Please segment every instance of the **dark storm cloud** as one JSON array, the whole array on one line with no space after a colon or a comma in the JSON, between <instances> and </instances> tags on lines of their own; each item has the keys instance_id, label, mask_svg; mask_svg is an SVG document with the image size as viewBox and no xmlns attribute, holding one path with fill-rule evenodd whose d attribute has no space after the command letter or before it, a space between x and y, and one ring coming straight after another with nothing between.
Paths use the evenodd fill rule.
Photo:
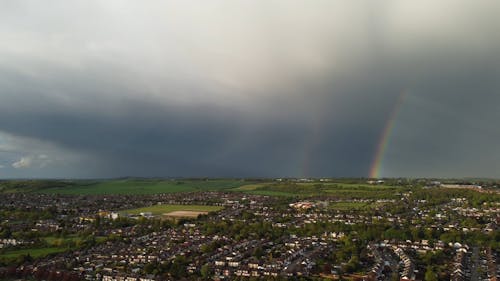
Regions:
<instances>
[{"instance_id":1,"label":"dark storm cloud","mask_svg":"<svg viewBox=\"0 0 500 281\"><path fill-rule=\"evenodd\" d=\"M127 108L122 108L123 113L112 117L96 112L66 112L64 108L50 107L46 110L24 112L2 110L0 125L4 130L17 135L45 140L66 148L90 154L99 159L102 165L86 168L95 170L96 175L186 175L221 175L249 176L266 175L291 175L303 172L302 161L311 161L313 166L306 172L327 173L333 170L356 174L358 167L352 168L352 163L360 154L357 149L352 149L353 142L345 140L352 137L356 134L342 127L342 123L327 122L324 133L311 131L308 124L295 120L293 111L289 113L282 119L254 120L226 108L208 111L204 109L184 107L170 108L135 101ZM356 139L369 149L372 144L362 143L365 136L361 135ZM336 163L326 160L331 157L345 160ZM323 161L321 166L314 165L319 161ZM353 123L356 116L349 117ZM322 140L310 139L317 137Z\"/></svg>"},{"instance_id":2,"label":"dark storm cloud","mask_svg":"<svg viewBox=\"0 0 500 281\"><path fill-rule=\"evenodd\" d=\"M398 113L383 163L382 176L457 176L466 175L497 176L500 132L495 126L498 119L500 48L495 29L500 23L493 11L500 5L486 0L472 5L464 1L423 2L395 1L345 3L340 1L308 2L304 1L262 2L215 1L211 3L151 2L138 4L125 1L94 2L82 0L76 9L61 1L50 7L27 1L7 2L0 13L0 35L6 43L0 46L0 167L0 176L80 176L84 177L139 176L366 176L373 162L382 132L402 92L408 93Z\"/></svg>"},{"instance_id":3,"label":"dark storm cloud","mask_svg":"<svg viewBox=\"0 0 500 281\"><path fill-rule=\"evenodd\" d=\"M324 96L313 102L313 108L306 102L285 100L262 104L263 113L257 116L245 111L245 104L242 108L212 105L159 105L149 101L121 98L110 99L96 95L82 102L72 101L69 106L57 99L44 96L46 89L35 86L23 89L7 103L1 106L0 125L4 131L17 135L49 141L59 146L95 156L101 165L93 165L85 169L95 169L96 175L200 175L270 176L277 175L289 176L306 174L319 175L337 174L355 175L361 170L365 170L370 160L372 145L376 132L365 127L363 119L377 112L365 98L354 96L361 90L356 86L338 84L352 97L340 103L349 109L344 111L329 97L330 85L324 85L324 89L309 88L316 92L324 92ZM100 92L100 86L94 82L95 88L90 92ZM81 86L73 80L73 89ZM13 84L23 84L10 79ZM30 98L41 97L35 102ZM296 104L295 108L288 103Z\"/></svg>"}]
</instances>

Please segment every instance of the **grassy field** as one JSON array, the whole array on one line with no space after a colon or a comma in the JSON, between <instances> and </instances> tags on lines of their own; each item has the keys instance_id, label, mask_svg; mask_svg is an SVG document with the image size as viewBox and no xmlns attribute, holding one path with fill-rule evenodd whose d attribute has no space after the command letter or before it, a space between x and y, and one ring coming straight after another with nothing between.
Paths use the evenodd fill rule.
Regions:
<instances>
[{"instance_id":1,"label":"grassy field","mask_svg":"<svg viewBox=\"0 0 500 281\"><path fill-rule=\"evenodd\" d=\"M61 187L50 187L37 190L37 192L52 194L151 194L164 193L187 192L221 190L236 188L247 183L239 180L186 180L144 180L128 179L126 180L112 180L93 182L78 182L74 185Z\"/></svg>"},{"instance_id":2,"label":"grassy field","mask_svg":"<svg viewBox=\"0 0 500 281\"><path fill-rule=\"evenodd\" d=\"M282 191L264 190L253 190L255 191L251 191L245 192L245 193L257 195L269 196L286 197L295 197L299 194L297 194L290 192Z\"/></svg>"},{"instance_id":3,"label":"grassy field","mask_svg":"<svg viewBox=\"0 0 500 281\"><path fill-rule=\"evenodd\" d=\"M230 189L230 191L241 192L260 195L298 197L319 196L325 195L342 199L357 198L361 199L378 198L391 198L396 196L400 192L405 191L405 188L397 186L360 184L346 183L321 183L317 182L311 183L293 183L287 182L283 183L269 182L268 183L250 184L240 186L236 188Z\"/></svg>"},{"instance_id":4,"label":"grassy field","mask_svg":"<svg viewBox=\"0 0 500 281\"><path fill-rule=\"evenodd\" d=\"M3 180L5 181L0 180L0 193L26 193L39 191L48 188L60 187L58 188L67 187L72 187L75 183L71 181L55 180Z\"/></svg>"},{"instance_id":5,"label":"grassy field","mask_svg":"<svg viewBox=\"0 0 500 281\"><path fill-rule=\"evenodd\" d=\"M212 179L208 180L198 179L180 179L176 180L164 179L136 179L130 178L115 180L76 180L72 181L38 180L10 181L0 182L0 192L31 192L51 194L87 194L91 195L108 194L148 194L205 191L223 191L240 192L260 195L294 197L327 196L343 199L356 198L360 199L369 198L375 199L394 198L397 193L404 192L408 188L386 185L371 185L363 183L341 182L310 182L306 183L288 182L266 182L246 181L231 179Z\"/></svg>"},{"instance_id":6,"label":"grassy field","mask_svg":"<svg viewBox=\"0 0 500 281\"><path fill-rule=\"evenodd\" d=\"M0 254L0 259L11 259L16 258L22 255L29 255L34 258L42 257L51 254L63 252L69 249L66 248L48 247L46 248L39 248L25 249L13 250L9 250L4 253Z\"/></svg>"},{"instance_id":7,"label":"grassy field","mask_svg":"<svg viewBox=\"0 0 500 281\"><path fill-rule=\"evenodd\" d=\"M262 183L258 184L249 184L245 185L235 188L229 190L229 191L236 192L240 192L258 195L271 196L277 196L292 197L298 195L291 192L285 188L282 189L284 190L277 190L273 189L272 191L269 187L274 183Z\"/></svg>"},{"instance_id":8,"label":"grassy field","mask_svg":"<svg viewBox=\"0 0 500 281\"><path fill-rule=\"evenodd\" d=\"M362 202L334 202L336 203L331 203L327 206L332 209L341 211L352 210L366 210L375 208L381 204Z\"/></svg>"},{"instance_id":9,"label":"grassy field","mask_svg":"<svg viewBox=\"0 0 500 281\"><path fill-rule=\"evenodd\" d=\"M217 206L193 205L155 205L153 206L140 208L121 211L122 214L139 214L142 212L150 212L154 215L160 215L166 213L177 211L192 211L209 212L218 211L223 209L223 207Z\"/></svg>"},{"instance_id":10,"label":"grassy field","mask_svg":"<svg viewBox=\"0 0 500 281\"><path fill-rule=\"evenodd\" d=\"M248 191L253 191L266 186L270 184L271 183L263 183L259 184L246 184L236 188L233 188L232 191L239 191L243 192Z\"/></svg>"},{"instance_id":11,"label":"grassy field","mask_svg":"<svg viewBox=\"0 0 500 281\"><path fill-rule=\"evenodd\" d=\"M62 238L54 237L55 236L50 236L42 238L49 246L54 247L60 247L66 243L73 242L77 243L82 241L82 238L80 238L75 235L73 235Z\"/></svg>"}]
</instances>

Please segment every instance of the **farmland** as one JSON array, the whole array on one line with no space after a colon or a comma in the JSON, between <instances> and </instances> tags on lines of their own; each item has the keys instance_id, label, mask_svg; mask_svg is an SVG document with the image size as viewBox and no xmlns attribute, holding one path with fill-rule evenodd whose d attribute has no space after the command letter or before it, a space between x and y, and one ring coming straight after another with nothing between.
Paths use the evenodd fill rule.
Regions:
<instances>
[{"instance_id":1,"label":"farmland","mask_svg":"<svg viewBox=\"0 0 500 281\"><path fill-rule=\"evenodd\" d=\"M134 194L150 194L167 193L186 192L207 191L222 190L236 188L249 182L238 180L219 180L215 179L207 180L182 180L160 179L121 179L117 180L101 180L91 181L87 180L63 181L17 181L0 183L0 193L30 192L33 193L58 194L79 195Z\"/></svg>"},{"instance_id":2,"label":"farmland","mask_svg":"<svg viewBox=\"0 0 500 281\"><path fill-rule=\"evenodd\" d=\"M228 190L252 194L273 196L296 197L325 196L324 195L341 199L369 199L367 198L388 199L397 197L399 193L410 190L406 187L385 185L376 185L345 183L330 182L326 183L315 182L309 183L302 183L284 182L282 183L273 182L252 184L243 185L239 187Z\"/></svg>"},{"instance_id":3,"label":"farmland","mask_svg":"<svg viewBox=\"0 0 500 281\"><path fill-rule=\"evenodd\" d=\"M321 182L317 181L304 183L300 182L257 181L232 179L180 179L176 180L170 179L115 179L109 180L37 181L22 181L0 182L0 193L15 193L19 192L32 193L77 195L143 195L164 193L218 191L238 192L259 195L286 197L332 196L341 199L358 198L356 199L373 198L387 199L397 197L398 194L409 190L409 188L396 185L371 185L363 183L337 182Z\"/></svg>"}]
</instances>

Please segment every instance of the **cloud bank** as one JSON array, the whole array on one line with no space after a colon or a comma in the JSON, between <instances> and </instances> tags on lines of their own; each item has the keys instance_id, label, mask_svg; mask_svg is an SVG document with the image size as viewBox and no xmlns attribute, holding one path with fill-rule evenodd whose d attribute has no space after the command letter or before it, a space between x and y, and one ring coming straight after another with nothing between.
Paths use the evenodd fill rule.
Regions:
<instances>
[{"instance_id":1,"label":"cloud bank","mask_svg":"<svg viewBox=\"0 0 500 281\"><path fill-rule=\"evenodd\" d=\"M227 176L367 176L373 164L382 133L402 91L409 93L398 113L381 165L380 176L498 176L500 154L498 120L500 57L498 3L494 1L387 1L212 1L208 2L186 1L88 1L39 3L35 1L7 1L0 6L0 153L1 177ZM38 158L44 154L50 161Z\"/></svg>"}]
</instances>

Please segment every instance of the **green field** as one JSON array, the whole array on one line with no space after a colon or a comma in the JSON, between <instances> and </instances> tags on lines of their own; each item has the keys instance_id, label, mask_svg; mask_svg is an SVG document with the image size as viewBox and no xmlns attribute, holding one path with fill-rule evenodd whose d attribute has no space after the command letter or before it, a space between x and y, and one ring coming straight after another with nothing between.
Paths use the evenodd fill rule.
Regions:
<instances>
[{"instance_id":1,"label":"green field","mask_svg":"<svg viewBox=\"0 0 500 281\"><path fill-rule=\"evenodd\" d=\"M60 246L70 242L74 242L76 243L81 242L84 240L82 238L78 237L75 235L71 235L63 238L60 238L52 236L45 237L41 238L51 247L62 247Z\"/></svg>"},{"instance_id":2,"label":"green field","mask_svg":"<svg viewBox=\"0 0 500 281\"><path fill-rule=\"evenodd\" d=\"M322 183L318 182L306 183L298 183L286 182L282 183L272 182L267 183L251 184L243 185L239 187L228 190L230 191L241 192L253 194L276 196L298 197L321 196L325 196L336 197L340 199L347 199L351 198L355 199L370 199L374 198L379 199L396 197L397 194L406 190L406 188L398 186L361 184L345 183Z\"/></svg>"},{"instance_id":3,"label":"green field","mask_svg":"<svg viewBox=\"0 0 500 281\"><path fill-rule=\"evenodd\" d=\"M269 196L286 197L295 197L299 194L295 194L290 192L282 191L264 190L253 190L255 191L251 191L245 192L245 193L257 195Z\"/></svg>"},{"instance_id":4,"label":"green field","mask_svg":"<svg viewBox=\"0 0 500 281\"><path fill-rule=\"evenodd\" d=\"M125 180L110 180L94 182L76 182L76 184L70 186L48 187L34 191L38 192L50 194L137 194L151 194L164 193L187 192L206 191L223 190L238 187L248 183L238 180L153 180L144 180L129 179Z\"/></svg>"},{"instance_id":5,"label":"green field","mask_svg":"<svg viewBox=\"0 0 500 281\"><path fill-rule=\"evenodd\" d=\"M0 182L0 192L30 192L52 194L94 195L105 194L147 194L206 191L223 191L240 192L259 195L293 197L328 196L340 199L362 199L369 198L373 199L394 198L399 193L409 189L404 187L387 185L370 185L362 182L358 183L346 182L309 182L305 183L289 182L263 182L228 179L180 179L176 180L166 179L131 179L103 180L76 180L72 181L40 180L25 180Z\"/></svg>"},{"instance_id":6,"label":"green field","mask_svg":"<svg viewBox=\"0 0 500 281\"><path fill-rule=\"evenodd\" d=\"M281 190L270 189L269 186L270 186L274 183L262 183L258 184L249 184L228 190L228 191L237 192L241 192L251 194L268 196L272 196L293 197L297 195L298 194L295 194L286 189L286 187Z\"/></svg>"},{"instance_id":7,"label":"green field","mask_svg":"<svg viewBox=\"0 0 500 281\"><path fill-rule=\"evenodd\" d=\"M34 258L42 257L51 254L63 252L69 250L66 248L49 247L45 248L39 248L25 249L13 250L9 250L4 253L0 254L0 259L11 259L16 258L22 255L29 255Z\"/></svg>"},{"instance_id":8,"label":"green field","mask_svg":"<svg viewBox=\"0 0 500 281\"><path fill-rule=\"evenodd\" d=\"M332 209L341 211L354 210L366 210L375 208L379 206L381 206L381 204L374 203L368 202L336 202L328 204L330 205L327 206Z\"/></svg>"},{"instance_id":9,"label":"green field","mask_svg":"<svg viewBox=\"0 0 500 281\"><path fill-rule=\"evenodd\" d=\"M248 191L253 191L266 186L270 184L271 183L262 183L258 184L246 184L236 188L233 188L232 191L243 191L241 192Z\"/></svg>"},{"instance_id":10,"label":"green field","mask_svg":"<svg viewBox=\"0 0 500 281\"><path fill-rule=\"evenodd\" d=\"M153 206L140 208L121 211L122 214L139 214L142 212L150 212L154 215L160 215L164 213L167 213L175 211L190 211L209 212L213 212L218 211L223 209L223 207L217 206L195 205L155 205Z\"/></svg>"}]
</instances>

